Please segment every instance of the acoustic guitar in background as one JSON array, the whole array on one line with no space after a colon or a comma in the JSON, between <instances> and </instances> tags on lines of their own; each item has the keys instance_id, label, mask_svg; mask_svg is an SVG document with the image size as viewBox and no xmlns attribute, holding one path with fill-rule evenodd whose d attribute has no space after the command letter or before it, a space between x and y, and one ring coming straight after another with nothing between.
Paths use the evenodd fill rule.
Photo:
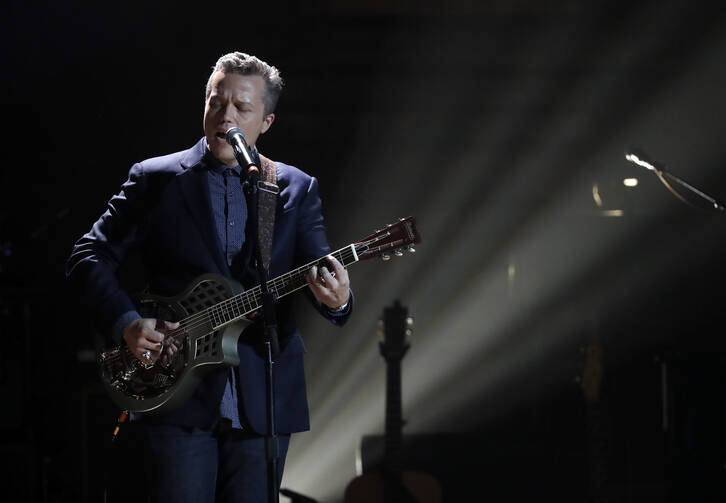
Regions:
<instances>
[{"instance_id":1,"label":"acoustic guitar in background","mask_svg":"<svg viewBox=\"0 0 726 503\"><path fill-rule=\"evenodd\" d=\"M401 305L399 301L395 301L393 306L384 309L383 315L380 351L386 362L386 394L385 435L383 469L359 476L350 482L345 491L344 503L440 503L442 499L442 491L439 482L429 474L404 469L404 462L402 449L403 429L401 387L401 362L409 347L407 339L412 332L413 319L409 317L407 309Z\"/></svg>"},{"instance_id":2,"label":"acoustic guitar in background","mask_svg":"<svg viewBox=\"0 0 726 503\"><path fill-rule=\"evenodd\" d=\"M589 467L590 489L590 499L585 501L595 503L607 503L618 500L613 497L615 488L612 480L610 461L610 436L607 405L602 396L603 366L602 345L596 342L591 342L581 349L584 357L584 364L579 380L586 406L586 416L587 448Z\"/></svg>"}]
</instances>

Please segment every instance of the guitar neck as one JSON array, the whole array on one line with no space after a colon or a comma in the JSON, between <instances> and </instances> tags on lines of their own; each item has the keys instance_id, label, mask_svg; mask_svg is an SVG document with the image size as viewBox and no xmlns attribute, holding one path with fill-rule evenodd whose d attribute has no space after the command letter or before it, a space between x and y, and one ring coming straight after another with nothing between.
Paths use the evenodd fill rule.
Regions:
<instances>
[{"instance_id":1,"label":"guitar neck","mask_svg":"<svg viewBox=\"0 0 726 503\"><path fill-rule=\"evenodd\" d=\"M215 330L238 320L262 307L262 289L260 284L253 288L225 300L206 309L208 315ZM323 257L266 282L267 289L277 298L286 296L302 288L307 285L306 277L311 268L315 266L321 266L325 258ZM351 244L331 253L345 268L360 260L359 253L368 248L367 245L360 245L360 250L355 244ZM182 320L182 326L186 320Z\"/></svg>"},{"instance_id":2,"label":"guitar neck","mask_svg":"<svg viewBox=\"0 0 726 503\"><path fill-rule=\"evenodd\" d=\"M401 360L395 359L387 360L386 383L385 437L385 442L384 446L385 450L384 455L387 467L392 471L396 471L400 470L402 461L401 457L402 449L403 431L401 377Z\"/></svg>"}]
</instances>

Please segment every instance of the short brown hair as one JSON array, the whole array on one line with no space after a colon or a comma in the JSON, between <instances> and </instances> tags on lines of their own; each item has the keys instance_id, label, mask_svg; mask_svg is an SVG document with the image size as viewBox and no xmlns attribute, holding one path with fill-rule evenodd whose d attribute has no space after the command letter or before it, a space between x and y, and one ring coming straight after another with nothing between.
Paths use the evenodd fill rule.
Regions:
<instances>
[{"instance_id":1,"label":"short brown hair","mask_svg":"<svg viewBox=\"0 0 726 503\"><path fill-rule=\"evenodd\" d=\"M278 69L254 56L239 52L234 52L223 55L218 59L208 80L205 93L205 99L209 97L211 90L211 83L212 77L216 72L221 71L225 73L236 73L242 75L258 75L262 77L265 83L265 92L263 96L264 111L265 115L271 114L275 108L281 91L283 86L283 82Z\"/></svg>"}]
</instances>

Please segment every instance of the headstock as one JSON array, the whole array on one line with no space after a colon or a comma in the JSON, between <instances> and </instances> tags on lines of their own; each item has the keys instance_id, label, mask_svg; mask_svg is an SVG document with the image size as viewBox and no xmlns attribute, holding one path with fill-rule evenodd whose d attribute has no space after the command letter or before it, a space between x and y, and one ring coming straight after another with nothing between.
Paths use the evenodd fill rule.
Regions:
<instances>
[{"instance_id":1,"label":"headstock","mask_svg":"<svg viewBox=\"0 0 726 503\"><path fill-rule=\"evenodd\" d=\"M421 242L421 238L416 227L416 223L414 217L408 217L399 219L396 223L390 224L383 228L355 243L356 252L360 260L371 258L379 256L384 260L389 260L392 253L397 256L402 256L404 251L415 252L414 245Z\"/></svg>"},{"instance_id":2,"label":"headstock","mask_svg":"<svg viewBox=\"0 0 726 503\"><path fill-rule=\"evenodd\" d=\"M383 319L379 321L379 334L382 338L379 345L381 354L387 361L396 360L401 360L409 348L408 339L412 332L413 318L409 316L406 308L402 306L397 299L392 306L384 309Z\"/></svg>"}]
</instances>

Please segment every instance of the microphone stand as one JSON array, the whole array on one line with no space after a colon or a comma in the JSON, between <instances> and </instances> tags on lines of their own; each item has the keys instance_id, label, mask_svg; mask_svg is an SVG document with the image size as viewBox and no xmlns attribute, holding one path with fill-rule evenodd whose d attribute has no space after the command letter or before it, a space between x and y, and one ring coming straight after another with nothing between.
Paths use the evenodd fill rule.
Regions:
<instances>
[{"instance_id":1,"label":"microphone stand","mask_svg":"<svg viewBox=\"0 0 726 503\"><path fill-rule=\"evenodd\" d=\"M645 154L641 151L635 150L626 152L625 158L629 161L641 166L655 173L668 190L681 200L688 203L678 192L673 189L666 179L667 178L679 184L706 201L716 210L722 212L726 211L726 208L722 202L715 198L699 190L680 178L666 171L662 164L652 160Z\"/></svg>"},{"instance_id":2,"label":"microphone stand","mask_svg":"<svg viewBox=\"0 0 726 503\"><path fill-rule=\"evenodd\" d=\"M259 169L249 169L246 181L243 186L245 194L249 202L248 206L249 210L248 222L251 232L247 233L253 241L254 258L260 282L262 306L262 316L265 338L266 360L266 383L268 414L268 434L266 438L266 450L268 466L268 502L273 503L279 503L279 493L277 488L278 472L279 444L275 424L273 373L273 355L277 355L279 351L279 346L275 310L275 300L273 294L267 289L268 273L262 259L258 236L258 207L259 193L258 189Z\"/></svg>"}]
</instances>

